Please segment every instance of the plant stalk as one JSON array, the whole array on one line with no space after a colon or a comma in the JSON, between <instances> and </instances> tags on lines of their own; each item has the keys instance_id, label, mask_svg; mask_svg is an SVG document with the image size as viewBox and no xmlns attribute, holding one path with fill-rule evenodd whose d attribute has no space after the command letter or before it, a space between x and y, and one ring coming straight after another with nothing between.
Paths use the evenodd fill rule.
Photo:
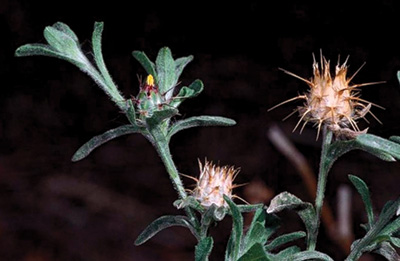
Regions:
<instances>
[{"instance_id":1,"label":"plant stalk","mask_svg":"<svg viewBox=\"0 0 400 261\"><path fill-rule=\"evenodd\" d=\"M152 138L151 142L156 149L168 173L174 188L178 194L179 198L183 200L187 198L187 194L177 169L173 161L170 151L168 142L160 125L150 130ZM199 222L193 210L189 207L184 207L187 215L195 228L199 228L200 226Z\"/></svg>"},{"instance_id":2,"label":"plant stalk","mask_svg":"<svg viewBox=\"0 0 400 261\"><path fill-rule=\"evenodd\" d=\"M327 181L328 173L333 163L333 162L327 159L327 150L332 141L332 132L325 127L324 126L323 135L323 139L321 155L319 172L318 177L317 190L315 202L315 208L316 214L315 219L314 230L310 236L309 244L308 246L308 250L315 250L320 225L321 221L320 222L322 208L324 199Z\"/></svg>"}]
</instances>

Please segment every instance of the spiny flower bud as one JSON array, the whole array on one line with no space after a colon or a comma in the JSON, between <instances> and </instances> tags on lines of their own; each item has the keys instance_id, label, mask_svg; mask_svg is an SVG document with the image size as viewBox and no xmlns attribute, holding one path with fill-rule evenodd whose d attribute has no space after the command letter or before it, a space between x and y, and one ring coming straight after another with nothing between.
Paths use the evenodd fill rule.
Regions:
<instances>
[{"instance_id":1,"label":"spiny flower bud","mask_svg":"<svg viewBox=\"0 0 400 261\"><path fill-rule=\"evenodd\" d=\"M204 167L199 160L200 174L199 179L194 179L197 183L195 189L192 191L193 197L199 201L201 205L207 208L214 204L218 207L227 207L227 204L222 196L225 195L229 197L229 198L236 197L232 194L232 190L238 185L233 185L232 183L239 171L240 170L230 166L224 166L222 167L214 165L213 163L206 160Z\"/></svg>"},{"instance_id":2,"label":"spiny flower bud","mask_svg":"<svg viewBox=\"0 0 400 261\"><path fill-rule=\"evenodd\" d=\"M334 132L337 137L354 138L359 134L366 133L367 129L361 131L357 125L356 120L361 118L365 119L365 115L369 113L380 123L376 116L370 110L372 105L383 109L383 107L364 100L359 97L358 87L375 84L382 82L377 82L349 85L352 80L362 67L362 66L350 77L346 79L347 67L347 60L341 65L337 64L334 77L331 76L330 69L330 62L321 55L320 69L313 54L313 72L314 76L309 80L303 78L281 68L284 72L297 78L307 83L310 87L309 92L287 100L269 109L269 111L285 103L300 99L305 101L303 105L299 107L285 119L299 111L300 119L293 130L294 132L302 121L304 121L301 131L308 122L314 123L317 127L317 140L321 128L324 124L330 130Z\"/></svg>"},{"instance_id":3,"label":"spiny flower bud","mask_svg":"<svg viewBox=\"0 0 400 261\"><path fill-rule=\"evenodd\" d=\"M161 110L165 103L163 95L161 95L152 75L148 75L145 83L140 85L140 91L138 95L135 99L140 116L143 118L151 117L154 111Z\"/></svg>"}]
</instances>

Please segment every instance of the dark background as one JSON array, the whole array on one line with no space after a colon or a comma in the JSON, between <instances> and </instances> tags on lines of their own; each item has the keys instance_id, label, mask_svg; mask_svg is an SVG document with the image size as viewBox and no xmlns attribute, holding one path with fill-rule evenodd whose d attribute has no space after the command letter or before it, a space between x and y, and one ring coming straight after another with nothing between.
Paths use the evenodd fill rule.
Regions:
<instances>
[{"instance_id":1,"label":"dark background","mask_svg":"<svg viewBox=\"0 0 400 261\"><path fill-rule=\"evenodd\" d=\"M182 4L146 1L110 1L98 2L0 0L0 260L48 261L53 260L193 260L195 238L184 228L172 228L164 231L138 248L132 243L146 225L161 215L182 213L171 206L176 196L161 162L153 148L141 135L131 135L111 141L80 162L72 163L69 159L81 145L92 137L127 122L125 118L91 79L67 62L45 57L14 58L14 50L25 43L45 42L42 32L45 27L59 21L68 24L78 36L86 53L90 53L90 41L94 21L104 21L103 52L109 71L125 96L136 95L138 91L137 75L145 76L145 72L130 54L134 50L143 50L153 61L162 46L170 47L175 57L194 55L194 61L188 65L181 78L182 84L189 84L198 77L206 84L203 93L195 99L185 101L179 109L183 117L198 115L219 115L235 119L238 125L228 128L200 128L187 130L176 135L171 142L171 150L178 169L188 175L198 176L197 159L207 158L223 165L242 167L236 183L251 183L235 191L238 195L251 201L268 203L271 196L283 191L288 191L307 201L312 201L295 169L268 140L266 133L271 124L277 123L305 156L314 170L318 168L320 141L315 141L316 130L309 125L301 135L291 132L297 121L297 115L282 123L281 120L300 103L288 104L268 113L267 108L308 89L304 83L277 70L281 67L306 78L312 77L312 53L319 55L320 49L336 65L338 54L344 59L349 54L349 74L353 73L366 61L365 66L354 79L355 83L382 81L387 83L363 88L363 98L383 106L386 110L373 108L373 112L384 124L380 125L370 116L369 132L384 137L399 135L400 88L396 75L400 67L400 3L396 1L337 1L312 4L295 1L242 1L238 3L211 1L187 1ZM339 186L349 183L347 175L352 174L362 177L370 187L376 210L380 210L385 202L399 196L399 164L383 162L363 152L352 152L338 161L330 173L326 199L336 211L336 192ZM231 225L229 217L210 232L216 237L212 260L222 260ZM360 238L364 234L359 224L367 221L360 198L354 191L352 214L355 237ZM322 227L318 249L342 261L346 254L326 236ZM286 212L281 215L285 224L281 232L290 232L303 229L301 222L294 214ZM185 179L185 185L193 182ZM361 128L368 125L360 122Z\"/></svg>"}]
</instances>

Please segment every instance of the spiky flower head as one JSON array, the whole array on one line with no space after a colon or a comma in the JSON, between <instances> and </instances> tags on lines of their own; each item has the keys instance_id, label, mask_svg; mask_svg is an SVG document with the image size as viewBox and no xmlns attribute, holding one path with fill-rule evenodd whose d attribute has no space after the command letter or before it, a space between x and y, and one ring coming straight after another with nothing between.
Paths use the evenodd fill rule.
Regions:
<instances>
[{"instance_id":1,"label":"spiky flower head","mask_svg":"<svg viewBox=\"0 0 400 261\"><path fill-rule=\"evenodd\" d=\"M199 160L200 174L199 179L195 179L196 183L197 183L195 188L192 192L193 197L199 201L202 206L207 208L214 204L218 207L228 207L223 197L224 194L230 198L234 197L232 190L237 186L232 183L238 173L240 169L236 169L232 166L222 166L224 167L217 166L212 162L205 160L204 167Z\"/></svg>"},{"instance_id":2,"label":"spiky flower head","mask_svg":"<svg viewBox=\"0 0 400 261\"><path fill-rule=\"evenodd\" d=\"M325 59L321 54L320 68L313 54L313 72L314 76L309 80L303 78L281 68L284 72L297 78L307 83L310 88L307 93L295 97L285 101L271 108L271 110L285 103L300 99L304 100L303 105L298 107L290 116L299 111L300 119L293 130L294 132L302 121L304 121L301 131L308 122L314 123L318 130L317 135L317 139L322 126L325 126L336 134L336 137L353 138L362 133L366 133L367 129L361 131L358 126L356 121L361 118L365 119L365 115L369 113L380 123L376 116L370 110L372 105L384 109L380 106L362 99L359 96L359 87L369 85L381 83L377 82L349 85L352 80L362 67L362 66L350 77L346 79L347 69L347 60L340 66L339 58L335 70L335 74L332 78L330 70L330 62Z\"/></svg>"}]
</instances>

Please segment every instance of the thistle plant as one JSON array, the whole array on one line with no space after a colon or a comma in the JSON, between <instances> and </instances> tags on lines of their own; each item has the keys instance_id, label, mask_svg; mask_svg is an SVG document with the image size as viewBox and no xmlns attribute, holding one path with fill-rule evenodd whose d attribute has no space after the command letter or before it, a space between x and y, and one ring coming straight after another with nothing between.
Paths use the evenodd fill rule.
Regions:
<instances>
[{"instance_id":1,"label":"thistle plant","mask_svg":"<svg viewBox=\"0 0 400 261\"><path fill-rule=\"evenodd\" d=\"M238 198L233 191L238 186L232 182L239 173L239 168L228 166L219 166L207 160L203 163L199 160L199 175L188 176L179 173L171 155L169 143L174 134L189 128L204 126L235 126L235 120L218 116L197 116L181 119L178 108L181 103L200 94L204 87L201 80L194 80L190 85L179 87L179 79L186 65L193 60L193 55L174 59L168 46L161 48L154 62L143 51L134 51L133 56L143 67L146 72L146 77L140 81L138 94L126 99L112 79L106 67L101 50L101 42L103 23L95 22L92 38L92 54L89 58L81 49L78 38L67 24L58 22L45 28L44 36L48 44L29 44L19 47L16 51L16 56L44 55L65 60L75 65L90 76L126 116L127 123L94 137L78 149L71 159L75 162L84 159L95 149L108 141L123 135L138 133L147 138L156 150L177 193L177 200L172 204L185 213L181 215L164 215L154 221L137 237L135 244L139 246L149 240L162 230L174 226L187 227L197 240L194 252L195 261L208 260L212 252L214 241L209 232L213 225L228 217L232 219L232 228L225 252L225 261L264 260L333 260L328 255L316 250L321 211L324 198L328 172L336 160L347 152L357 149L365 151L385 161L394 161L400 158L400 136L394 136L386 139L361 131L356 122L360 118L365 118L368 112L375 118L370 110L372 106L379 106L361 99L356 92L358 88L373 83L349 85L357 72L351 78L346 78L347 67L345 63L336 67L335 78L331 76L328 61L321 57L320 69L314 58L314 78L307 80L285 70L285 72L298 78L307 83L311 89L308 93L288 100L274 107L296 100L304 100L303 106L299 106L293 113L299 112L301 118L295 128L304 120L303 128L309 122L316 124L318 133L322 132L323 140L317 192L315 204L305 202L289 192L283 192L274 197L268 207L261 204L235 203L233 199ZM399 233L400 229L400 199L388 202L377 217L373 211L369 190L362 178L352 175L348 177L363 199L369 222L364 225L366 232L364 237L355 241L347 260L356 260L365 252L375 252L391 260L400 260L394 247L400 247ZM285 209L295 210L305 224L305 231L297 231L281 235L276 232L282 223L277 214ZM243 212L255 212L248 228L244 229ZM190 177L195 183L195 188L191 190L184 186L181 176ZM306 248L302 249L293 242L305 239Z\"/></svg>"}]
</instances>

